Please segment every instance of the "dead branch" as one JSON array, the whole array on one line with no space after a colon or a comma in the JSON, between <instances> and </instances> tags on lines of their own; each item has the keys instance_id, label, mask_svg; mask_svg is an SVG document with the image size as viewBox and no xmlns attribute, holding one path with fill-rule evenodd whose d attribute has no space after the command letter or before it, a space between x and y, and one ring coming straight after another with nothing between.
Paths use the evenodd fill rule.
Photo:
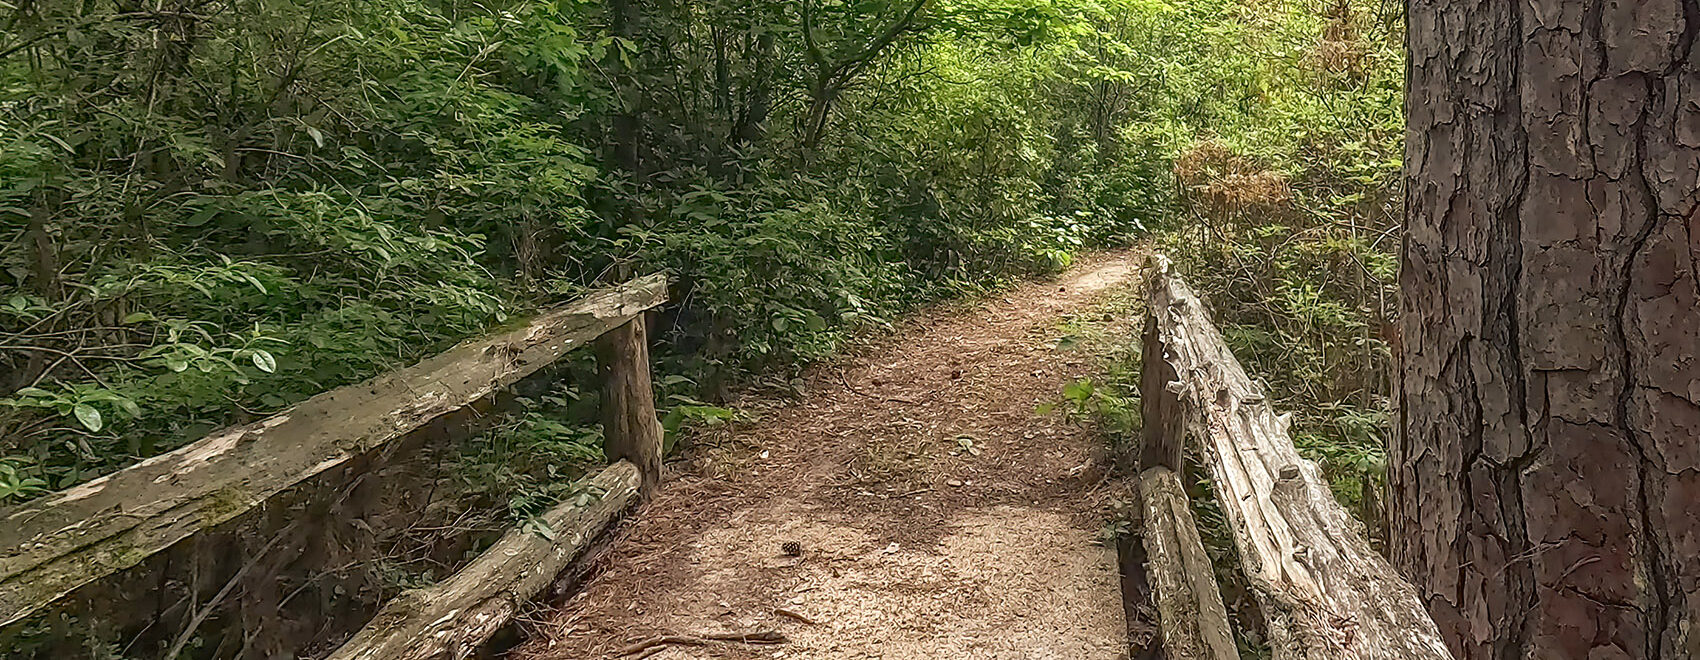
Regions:
<instances>
[{"instance_id":1,"label":"dead branch","mask_svg":"<svg viewBox=\"0 0 1700 660\"><path fill-rule=\"evenodd\" d=\"M653 655L655 649L667 646L706 646L716 643L734 643L754 645L769 645L789 643L789 638L777 631L764 631L752 633L735 633L688 635L659 635L626 647L618 653L619 658L638 654Z\"/></svg>"}]
</instances>

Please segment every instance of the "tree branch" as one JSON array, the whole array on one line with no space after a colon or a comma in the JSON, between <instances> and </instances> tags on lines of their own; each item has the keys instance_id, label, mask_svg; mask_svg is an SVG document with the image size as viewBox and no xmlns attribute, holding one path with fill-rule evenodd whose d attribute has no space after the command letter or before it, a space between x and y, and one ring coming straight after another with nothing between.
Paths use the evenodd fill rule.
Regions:
<instances>
[{"instance_id":1,"label":"tree branch","mask_svg":"<svg viewBox=\"0 0 1700 660\"><path fill-rule=\"evenodd\" d=\"M836 68L838 72L851 72L861 65L871 61L881 52L892 44L905 33L915 28L921 12L930 0L916 0L906 12L862 52L842 63Z\"/></svg>"}]
</instances>

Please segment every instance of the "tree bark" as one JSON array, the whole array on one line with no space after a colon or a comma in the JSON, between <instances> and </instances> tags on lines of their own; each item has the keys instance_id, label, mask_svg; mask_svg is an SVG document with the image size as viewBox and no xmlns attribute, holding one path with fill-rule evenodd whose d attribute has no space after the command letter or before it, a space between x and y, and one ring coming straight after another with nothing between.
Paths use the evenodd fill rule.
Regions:
<instances>
[{"instance_id":1,"label":"tree bark","mask_svg":"<svg viewBox=\"0 0 1700 660\"><path fill-rule=\"evenodd\" d=\"M1389 454L1391 549L1396 562L1413 578L1449 644L1459 658L1700 658L1700 422L1700 226L1694 213L1700 197L1700 69L1693 61L1700 6L1691 0L1475 2L1413 1L1409 7L1407 222L1403 252L1398 430Z\"/></svg>"}]
</instances>

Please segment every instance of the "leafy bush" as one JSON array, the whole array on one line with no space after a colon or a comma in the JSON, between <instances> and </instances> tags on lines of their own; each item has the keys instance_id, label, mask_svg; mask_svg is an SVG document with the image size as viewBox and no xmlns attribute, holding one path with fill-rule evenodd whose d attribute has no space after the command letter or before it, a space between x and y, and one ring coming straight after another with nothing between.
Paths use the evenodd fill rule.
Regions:
<instances>
[{"instance_id":1,"label":"leafy bush","mask_svg":"<svg viewBox=\"0 0 1700 660\"><path fill-rule=\"evenodd\" d=\"M1170 153L1179 219L1165 243L1209 301L1229 343L1254 374L1267 379L1281 406L1296 412L1295 439L1303 453L1320 462L1344 502L1356 504L1383 481L1385 436L1391 416L1386 380L1392 362L1385 338L1393 322L1403 126L1403 27L1398 14L1382 3L1363 0L1313 0L1297 3L1252 3L1213 17L1182 12L1183 32L1204 35L1197 55L1176 61L1175 92L1160 95L1180 102L1199 90L1218 90L1216 98L1171 104L1154 115L1151 129L1178 136Z\"/></svg>"},{"instance_id":2,"label":"leafy bush","mask_svg":"<svg viewBox=\"0 0 1700 660\"><path fill-rule=\"evenodd\" d=\"M1128 123L1162 75L1129 39L1177 10L1148 0L976 0L583 2L168 0L134 12L127 5L43 0L0 5L0 277L0 503L67 486L429 354L541 305L641 271L668 270L678 283L658 355L665 371L703 385L687 395L710 400L750 374L789 370L831 352L842 338L920 304L1066 265L1080 249L1119 241L1162 218L1164 170L1140 155L1154 139ZM571 434L533 418L520 435L560 444Z\"/></svg>"}]
</instances>

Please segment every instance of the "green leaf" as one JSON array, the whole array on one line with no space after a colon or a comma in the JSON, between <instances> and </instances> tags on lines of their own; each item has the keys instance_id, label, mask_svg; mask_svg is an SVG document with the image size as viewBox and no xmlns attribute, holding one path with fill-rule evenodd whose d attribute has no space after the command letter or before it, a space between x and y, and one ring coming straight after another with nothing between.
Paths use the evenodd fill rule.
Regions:
<instances>
[{"instance_id":1,"label":"green leaf","mask_svg":"<svg viewBox=\"0 0 1700 660\"><path fill-rule=\"evenodd\" d=\"M527 520L525 527L526 531L533 533L547 541L554 542L557 538L557 534L546 522L538 518L534 517Z\"/></svg>"},{"instance_id":2,"label":"green leaf","mask_svg":"<svg viewBox=\"0 0 1700 660\"><path fill-rule=\"evenodd\" d=\"M210 205L202 208L181 223L182 226L191 228L196 227L200 227L217 215L219 211L218 207Z\"/></svg>"},{"instance_id":3,"label":"green leaf","mask_svg":"<svg viewBox=\"0 0 1700 660\"><path fill-rule=\"evenodd\" d=\"M153 321L157 319L152 314L145 312L133 312L122 319L121 324L126 325L130 325L143 322Z\"/></svg>"},{"instance_id":4,"label":"green leaf","mask_svg":"<svg viewBox=\"0 0 1700 660\"><path fill-rule=\"evenodd\" d=\"M264 350L255 350L252 355L251 358L255 366L261 371L269 374L275 372L276 366L275 358L268 352Z\"/></svg>"},{"instance_id":5,"label":"green leaf","mask_svg":"<svg viewBox=\"0 0 1700 660\"><path fill-rule=\"evenodd\" d=\"M257 289L263 295L268 294L267 290L259 280L250 274L246 273L238 273L242 278Z\"/></svg>"},{"instance_id":6,"label":"green leaf","mask_svg":"<svg viewBox=\"0 0 1700 660\"><path fill-rule=\"evenodd\" d=\"M99 411L95 408L87 404L78 403L74 406L72 411L74 415L81 424L91 432L99 432L103 427L103 420Z\"/></svg>"}]
</instances>

